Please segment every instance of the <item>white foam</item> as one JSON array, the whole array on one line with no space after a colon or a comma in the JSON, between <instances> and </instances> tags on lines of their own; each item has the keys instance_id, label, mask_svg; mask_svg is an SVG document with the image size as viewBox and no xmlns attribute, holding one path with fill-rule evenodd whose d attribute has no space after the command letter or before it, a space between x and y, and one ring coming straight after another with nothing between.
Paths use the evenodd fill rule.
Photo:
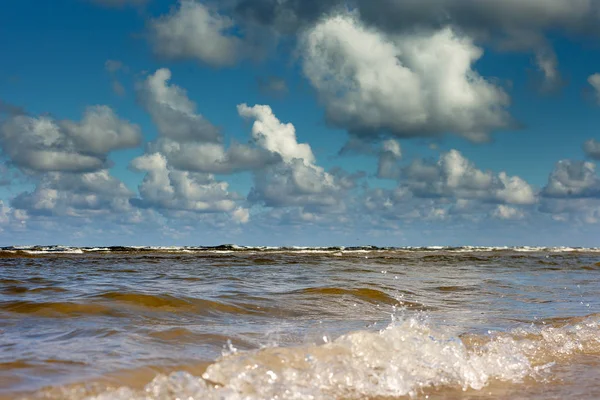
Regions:
<instances>
[{"instance_id":1,"label":"white foam","mask_svg":"<svg viewBox=\"0 0 600 400\"><path fill-rule=\"evenodd\" d=\"M239 400L278 399L282 400L389 397L419 394L424 388L445 387L480 390L495 380L518 383L527 377L539 379L548 374L554 362L560 362L577 353L600 354L600 318L596 315L570 325L559 327L549 326L522 328L509 333L478 337L474 340L462 340L443 331L435 331L422 322L414 319L395 322L380 332L364 331L353 332L322 345L309 345L287 348L270 348L247 352L236 352L226 355L209 367L202 378L181 372L157 377L140 392L125 388L104 393L91 399L101 400L114 399L216 399Z\"/></svg>"}]
</instances>

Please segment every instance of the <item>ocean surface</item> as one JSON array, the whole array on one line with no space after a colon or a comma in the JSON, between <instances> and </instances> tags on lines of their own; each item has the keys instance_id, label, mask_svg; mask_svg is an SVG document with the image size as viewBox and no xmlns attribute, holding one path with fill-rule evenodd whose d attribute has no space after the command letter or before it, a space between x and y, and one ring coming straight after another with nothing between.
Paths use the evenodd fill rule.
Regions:
<instances>
[{"instance_id":1,"label":"ocean surface","mask_svg":"<svg viewBox=\"0 0 600 400\"><path fill-rule=\"evenodd\" d=\"M211 247L152 248L148 247L74 248L56 246L0 248L0 398L49 399L373 399L596 399L600 398L600 249L556 248L374 248L250 248L229 246Z\"/></svg>"}]
</instances>

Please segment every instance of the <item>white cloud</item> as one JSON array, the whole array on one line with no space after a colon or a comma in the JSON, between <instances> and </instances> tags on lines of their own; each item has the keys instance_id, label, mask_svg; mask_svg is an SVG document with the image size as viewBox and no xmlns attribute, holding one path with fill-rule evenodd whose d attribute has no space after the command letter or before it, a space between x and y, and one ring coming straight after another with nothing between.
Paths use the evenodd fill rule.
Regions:
<instances>
[{"instance_id":1,"label":"white cloud","mask_svg":"<svg viewBox=\"0 0 600 400\"><path fill-rule=\"evenodd\" d=\"M542 213L550 214L554 220L564 222L569 222L577 224L596 224L600 223L600 199L587 197L585 198L551 198L547 197L542 199L539 210Z\"/></svg>"},{"instance_id":2,"label":"white cloud","mask_svg":"<svg viewBox=\"0 0 600 400\"><path fill-rule=\"evenodd\" d=\"M141 132L139 126L120 119L109 106L95 106L87 108L81 123L67 120L57 121L49 117L32 117L24 115L13 116L3 123L0 129L0 142L6 154L19 167L40 172L53 171L87 172L101 169L105 166L108 153L114 150L137 147L141 141Z\"/></svg>"},{"instance_id":3,"label":"white cloud","mask_svg":"<svg viewBox=\"0 0 600 400\"><path fill-rule=\"evenodd\" d=\"M151 116L159 131L159 138L149 145L148 153L160 153L165 157L171 167L181 170L194 172L227 174L249 170L259 169L279 161L279 157L268 149L263 149L234 142L226 149L223 144L223 138L219 130L205 118L197 112L196 105L188 96L185 90L174 84L169 83L171 76L170 70L162 68L158 70L144 81L138 85L138 93L142 103Z\"/></svg>"},{"instance_id":4,"label":"white cloud","mask_svg":"<svg viewBox=\"0 0 600 400\"><path fill-rule=\"evenodd\" d=\"M245 104L239 104L238 109L239 115L246 118L250 118L255 120L252 127L252 135L258 145L272 152L279 154L286 163L288 163L295 159L300 159L307 165L314 163L315 158L309 145L304 143L297 143L296 133L294 125L290 123L285 124L280 122L273 113L271 108L267 105L256 105L250 108Z\"/></svg>"},{"instance_id":5,"label":"white cloud","mask_svg":"<svg viewBox=\"0 0 600 400\"><path fill-rule=\"evenodd\" d=\"M28 214L23 210L18 210L4 204L3 200L0 200L0 232L2 232L6 229L13 229L15 228L20 229L24 227L26 223L29 218Z\"/></svg>"},{"instance_id":6,"label":"white cloud","mask_svg":"<svg viewBox=\"0 0 600 400\"><path fill-rule=\"evenodd\" d=\"M403 170L400 182L408 188L418 197L440 197L462 199L479 199L485 201L513 204L532 204L537 201L532 187L519 177L510 177L502 171L499 175L495 175L490 171L484 171L477 169L473 163L467 159L458 150L452 150L441 155L437 163L426 162L419 159L416 160Z\"/></svg>"},{"instance_id":7,"label":"white cloud","mask_svg":"<svg viewBox=\"0 0 600 400\"><path fill-rule=\"evenodd\" d=\"M80 217L94 215L109 215L113 213L127 212L130 208L129 200L133 195L120 180L115 178L106 170L85 173L76 173L52 172L45 174L32 192L23 192L12 201L14 208L26 211L31 214Z\"/></svg>"},{"instance_id":8,"label":"white cloud","mask_svg":"<svg viewBox=\"0 0 600 400\"><path fill-rule=\"evenodd\" d=\"M234 25L233 20L216 12L200 2L195 0L179 0L178 7L173 8L170 13L152 21L150 25L150 38L156 53L165 57L178 59L196 59L214 67L217 67L234 64L243 49L239 38L230 33Z\"/></svg>"},{"instance_id":9,"label":"white cloud","mask_svg":"<svg viewBox=\"0 0 600 400\"><path fill-rule=\"evenodd\" d=\"M544 82L541 89L547 89L551 90L559 87L562 82L561 76L558 70L558 59L553 49L548 46L542 45L538 45L535 51L535 57L538 67L542 73L544 78Z\"/></svg>"},{"instance_id":10,"label":"white cloud","mask_svg":"<svg viewBox=\"0 0 600 400\"><path fill-rule=\"evenodd\" d=\"M401 145L395 140L389 139L382 143L382 148L379 155L377 177L384 179L397 179L399 176L401 171L398 162L402 157Z\"/></svg>"},{"instance_id":11,"label":"white cloud","mask_svg":"<svg viewBox=\"0 0 600 400\"><path fill-rule=\"evenodd\" d=\"M170 69L163 68L158 70L138 86L140 100L151 116L158 129L161 136L182 142L191 141L220 142L222 138L217 128L196 111L196 105L189 99L185 90L174 84L169 84L171 73Z\"/></svg>"},{"instance_id":12,"label":"white cloud","mask_svg":"<svg viewBox=\"0 0 600 400\"><path fill-rule=\"evenodd\" d=\"M498 205L492 214L494 218L505 220L518 220L524 218L524 213L520 210L516 209L516 208L504 205Z\"/></svg>"},{"instance_id":13,"label":"white cloud","mask_svg":"<svg viewBox=\"0 0 600 400\"><path fill-rule=\"evenodd\" d=\"M592 87L594 90L596 99L600 105L600 73L596 73L588 77L588 82Z\"/></svg>"},{"instance_id":14,"label":"white cloud","mask_svg":"<svg viewBox=\"0 0 600 400\"><path fill-rule=\"evenodd\" d=\"M170 210L191 211L204 213L223 212L231 212L236 210L238 197L228 191L228 183L216 181L211 174L196 173L172 169L163 155L158 153L144 155L136 158L131 162L131 166L134 170L147 173L139 187L141 200L136 203L143 207L152 207L160 210Z\"/></svg>"},{"instance_id":15,"label":"white cloud","mask_svg":"<svg viewBox=\"0 0 600 400\"><path fill-rule=\"evenodd\" d=\"M504 172L502 172L497 176L501 184L499 188L495 192L498 199L509 204L518 204L525 205L532 204L536 202L535 194L533 189L528 183L518 176L510 177Z\"/></svg>"},{"instance_id":16,"label":"white cloud","mask_svg":"<svg viewBox=\"0 0 600 400\"><path fill-rule=\"evenodd\" d=\"M171 166L178 169L199 172L222 174L229 174L237 172L260 169L280 161L280 157L265 150L234 142L226 149L220 143L187 142L181 143L173 140L161 138L149 146L151 150L159 152L167 158Z\"/></svg>"},{"instance_id":17,"label":"white cloud","mask_svg":"<svg viewBox=\"0 0 600 400\"><path fill-rule=\"evenodd\" d=\"M269 151L279 155L283 161L255 174L255 185L248 197L252 201L262 203L269 207L286 207L290 206L326 208L332 209L337 207L340 211L343 207L342 194L345 189L335 177L316 164L314 155L310 146L304 143L298 143L294 125L290 123L282 123L274 114L268 105L257 105L250 107L245 104L240 104L237 109L240 116L253 119L252 132L253 137L258 145Z\"/></svg>"},{"instance_id":18,"label":"white cloud","mask_svg":"<svg viewBox=\"0 0 600 400\"><path fill-rule=\"evenodd\" d=\"M542 191L543 196L556 198L567 197L581 198L584 197L594 197L600 195L600 179L596 172L596 165L590 162L567 160L561 160L556 165L554 170L550 176L547 184Z\"/></svg>"},{"instance_id":19,"label":"white cloud","mask_svg":"<svg viewBox=\"0 0 600 400\"><path fill-rule=\"evenodd\" d=\"M250 214L248 209L244 208L236 208L232 213L232 217L236 222L244 224L248 223L250 219Z\"/></svg>"},{"instance_id":20,"label":"white cloud","mask_svg":"<svg viewBox=\"0 0 600 400\"><path fill-rule=\"evenodd\" d=\"M314 207L331 210L336 209L340 212L343 208L343 188L338 184L333 176L317 166L304 164L300 159L295 159L288 163L284 163L270 167L264 171L256 173L254 186L249 195L249 200L261 203L269 207L286 207L290 206L305 207Z\"/></svg>"},{"instance_id":21,"label":"white cloud","mask_svg":"<svg viewBox=\"0 0 600 400\"><path fill-rule=\"evenodd\" d=\"M472 64L481 57L483 51L474 45L472 40L447 28L431 33L408 33L389 35L363 25L356 16L345 14L324 19L304 34L300 43L304 71L326 108L328 121L356 133L371 134L386 132L399 137L410 137L453 132L476 141L486 140L491 130L509 126L511 120L504 108L509 104L509 98L503 90L487 81L472 69Z\"/></svg>"},{"instance_id":22,"label":"white cloud","mask_svg":"<svg viewBox=\"0 0 600 400\"><path fill-rule=\"evenodd\" d=\"M584 151L588 157L593 159L596 160L600 160L600 142L594 139L590 139L584 143Z\"/></svg>"}]
</instances>

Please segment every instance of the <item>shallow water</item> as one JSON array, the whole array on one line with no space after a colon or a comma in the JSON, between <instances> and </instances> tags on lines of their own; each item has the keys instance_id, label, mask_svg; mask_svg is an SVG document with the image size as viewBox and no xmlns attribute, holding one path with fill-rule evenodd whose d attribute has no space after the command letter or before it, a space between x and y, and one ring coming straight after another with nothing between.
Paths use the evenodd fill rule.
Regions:
<instances>
[{"instance_id":1,"label":"shallow water","mask_svg":"<svg viewBox=\"0 0 600 400\"><path fill-rule=\"evenodd\" d=\"M51 247L0 250L0 397L71 399L166 399L173 398L220 399L353 399L428 398L451 399L501 398L600 398L600 253L597 249L479 248L378 249L374 248L286 249L221 247L217 248L138 248L82 249Z\"/></svg>"}]
</instances>

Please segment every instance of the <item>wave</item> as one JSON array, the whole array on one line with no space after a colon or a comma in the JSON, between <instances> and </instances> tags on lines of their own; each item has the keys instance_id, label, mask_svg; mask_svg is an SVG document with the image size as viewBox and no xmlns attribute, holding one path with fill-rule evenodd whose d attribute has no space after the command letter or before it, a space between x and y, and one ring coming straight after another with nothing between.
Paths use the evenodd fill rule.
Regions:
<instances>
[{"instance_id":1,"label":"wave","mask_svg":"<svg viewBox=\"0 0 600 400\"><path fill-rule=\"evenodd\" d=\"M401 297L393 297L380 290L365 288L348 289L333 287L318 287L316 288L309 288L296 291L299 293L306 295L312 295L321 298L324 296L350 296L356 299L375 304L384 304L406 308L413 310L426 310L425 306L419 303L411 302L406 300Z\"/></svg>"},{"instance_id":2,"label":"wave","mask_svg":"<svg viewBox=\"0 0 600 400\"><path fill-rule=\"evenodd\" d=\"M106 301L110 304L130 306L152 311L173 312L192 312L198 315L225 314L251 315L265 313L266 309L253 305L236 302L232 303L196 298L177 297L169 295L156 295L141 293L130 293L109 292L95 296L94 299Z\"/></svg>"},{"instance_id":3,"label":"wave","mask_svg":"<svg viewBox=\"0 0 600 400\"><path fill-rule=\"evenodd\" d=\"M600 355L600 313L586 317L546 322L507 332L477 335L454 336L443 330L436 330L417 318L395 320L386 328L380 331L356 331L319 345L308 345L284 348L274 347L251 351L238 351L232 347L230 352L206 368L201 377L184 372L176 372L169 375L159 375L140 391L125 387L110 389L91 395L83 395L81 390L64 390L60 398L105 400L110 399L171 399L175 398L248 400L272 398L283 399L336 399L391 398L424 394L443 388L450 390L479 390L499 382L518 384L531 380L544 383L552 379L552 370L559 364L569 363L579 356Z\"/></svg>"},{"instance_id":4,"label":"wave","mask_svg":"<svg viewBox=\"0 0 600 400\"><path fill-rule=\"evenodd\" d=\"M42 317L57 317L61 318L70 317L77 317L87 315L113 315L113 311L108 307L98 304L91 304L68 302L43 302L21 301L0 302L0 310L17 314L29 314Z\"/></svg>"},{"instance_id":5,"label":"wave","mask_svg":"<svg viewBox=\"0 0 600 400\"><path fill-rule=\"evenodd\" d=\"M78 255L92 253L200 253L231 254L237 252L284 253L338 255L364 254L382 252L392 252L457 253L495 252L542 253L600 253L600 248L596 247L537 247L531 246L501 247L465 246L460 247L440 246L416 247L392 247L360 246L346 247L342 246L322 247L315 247L285 246L281 247L228 245L210 246L120 246L98 247L75 247L54 245L56 246L18 246L0 247L0 258L15 257L31 257L47 255Z\"/></svg>"}]
</instances>

